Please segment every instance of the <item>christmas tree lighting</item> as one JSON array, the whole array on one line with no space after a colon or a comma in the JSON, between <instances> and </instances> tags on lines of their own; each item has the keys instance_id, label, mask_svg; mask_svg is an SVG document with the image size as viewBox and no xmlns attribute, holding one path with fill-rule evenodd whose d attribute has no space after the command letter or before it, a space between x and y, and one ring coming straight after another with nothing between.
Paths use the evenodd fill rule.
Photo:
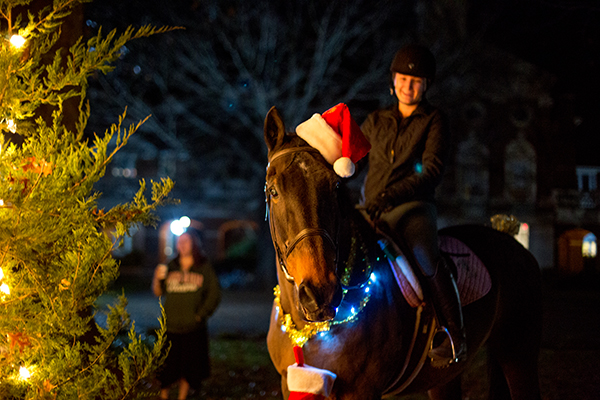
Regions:
<instances>
[{"instance_id":1,"label":"christmas tree lighting","mask_svg":"<svg viewBox=\"0 0 600 400\"><path fill-rule=\"evenodd\" d=\"M87 79L94 74L111 72L126 42L171 30L148 26L102 35L100 30L87 41L68 35L69 24L63 24L84 0L36 0L36 11L27 9L33 1L21 0L0 0L0 36L0 78L0 399L55 400L88 399L120 399L137 398L164 358L165 331L163 322L153 345L147 344L137 335L126 311L126 298L122 295L117 303L104 310L95 310L96 300L118 276L118 265L110 252L139 224L156 224L155 209L170 201L168 195L174 183L169 179L150 183L148 201L145 181L141 180L139 192L127 203L105 210L96 206L101 194L94 191L94 185L104 174L111 161L144 121L124 127L125 114L114 116L114 123L102 134L85 132L90 110L86 97ZM107 313L105 327L94 324L94 312ZM57 44L61 36L74 39L68 48L59 48ZM39 10L41 2L48 6Z\"/></svg>"},{"instance_id":2,"label":"christmas tree lighting","mask_svg":"<svg viewBox=\"0 0 600 400\"><path fill-rule=\"evenodd\" d=\"M10 42L13 47L17 49L19 49L23 47L26 41L22 36L18 35L12 35L10 39Z\"/></svg>"},{"instance_id":3,"label":"christmas tree lighting","mask_svg":"<svg viewBox=\"0 0 600 400\"><path fill-rule=\"evenodd\" d=\"M31 373L26 367L22 366L19 369L19 378L22 380L26 380L30 378L31 377Z\"/></svg>"}]
</instances>

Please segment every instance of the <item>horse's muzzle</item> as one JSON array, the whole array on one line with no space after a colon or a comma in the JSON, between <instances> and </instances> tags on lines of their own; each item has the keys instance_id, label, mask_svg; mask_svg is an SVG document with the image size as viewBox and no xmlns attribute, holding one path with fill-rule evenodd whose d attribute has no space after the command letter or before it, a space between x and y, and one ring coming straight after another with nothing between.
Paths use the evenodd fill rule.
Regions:
<instances>
[{"instance_id":1,"label":"horse's muzzle","mask_svg":"<svg viewBox=\"0 0 600 400\"><path fill-rule=\"evenodd\" d=\"M337 285L332 294L331 291L318 290L305 283L299 284L298 291L299 301L306 320L310 322L321 322L333 319L336 314L336 310L342 300L343 294L341 285Z\"/></svg>"}]
</instances>

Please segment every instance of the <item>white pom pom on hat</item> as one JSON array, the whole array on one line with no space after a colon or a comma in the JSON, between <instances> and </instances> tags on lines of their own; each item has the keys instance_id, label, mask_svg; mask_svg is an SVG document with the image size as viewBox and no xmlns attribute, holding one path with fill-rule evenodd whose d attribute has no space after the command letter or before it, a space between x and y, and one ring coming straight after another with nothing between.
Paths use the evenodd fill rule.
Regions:
<instances>
[{"instance_id":1,"label":"white pom pom on hat","mask_svg":"<svg viewBox=\"0 0 600 400\"><path fill-rule=\"evenodd\" d=\"M347 104L341 103L324 112L322 115L315 114L296 128L297 135L303 139L312 147L318 150L327 161L331 164L338 175L345 178L352 176L355 171L355 164L369 152L371 146L358 125L351 116Z\"/></svg>"}]
</instances>

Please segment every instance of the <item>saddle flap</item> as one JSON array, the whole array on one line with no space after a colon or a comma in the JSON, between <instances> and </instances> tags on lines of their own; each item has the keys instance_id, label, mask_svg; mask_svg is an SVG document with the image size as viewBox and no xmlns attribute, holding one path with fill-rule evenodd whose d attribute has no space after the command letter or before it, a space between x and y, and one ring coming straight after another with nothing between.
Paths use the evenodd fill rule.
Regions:
<instances>
[{"instance_id":1,"label":"saddle flap","mask_svg":"<svg viewBox=\"0 0 600 400\"><path fill-rule=\"evenodd\" d=\"M463 306L467 305L481 298L488 293L491 288L491 278L482 261L474 254L470 248L461 241L455 238L448 236L439 236L439 243L440 251L448 255L455 264L457 271L456 281L459 292L460 299ZM391 259L389 262L397 282L407 302L413 307L417 307L423 304L423 300L422 289L416 276L412 268L403 256L399 256L394 263Z\"/></svg>"}]
</instances>

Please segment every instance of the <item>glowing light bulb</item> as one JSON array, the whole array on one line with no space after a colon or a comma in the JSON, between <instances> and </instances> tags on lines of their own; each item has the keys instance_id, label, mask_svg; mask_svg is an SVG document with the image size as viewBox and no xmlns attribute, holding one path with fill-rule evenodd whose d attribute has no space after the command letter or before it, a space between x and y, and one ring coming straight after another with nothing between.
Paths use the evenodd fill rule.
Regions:
<instances>
[{"instance_id":1,"label":"glowing light bulb","mask_svg":"<svg viewBox=\"0 0 600 400\"><path fill-rule=\"evenodd\" d=\"M21 366L19 370L19 373L20 379L25 380L29 379L31 376L31 372L26 368L27 367Z\"/></svg>"},{"instance_id":2,"label":"glowing light bulb","mask_svg":"<svg viewBox=\"0 0 600 400\"><path fill-rule=\"evenodd\" d=\"M370 278L374 283L377 279L376 276L373 272L370 277Z\"/></svg>"},{"instance_id":3,"label":"glowing light bulb","mask_svg":"<svg viewBox=\"0 0 600 400\"><path fill-rule=\"evenodd\" d=\"M0 292L1 292L8 295L10 294L10 289L6 283L2 283L4 284L0 285Z\"/></svg>"},{"instance_id":4,"label":"glowing light bulb","mask_svg":"<svg viewBox=\"0 0 600 400\"><path fill-rule=\"evenodd\" d=\"M11 119L6 121L7 127L7 128L11 133L15 134L17 129L15 121Z\"/></svg>"},{"instance_id":5,"label":"glowing light bulb","mask_svg":"<svg viewBox=\"0 0 600 400\"><path fill-rule=\"evenodd\" d=\"M19 35L12 35L10 39L10 43L16 48L18 49L22 47L25 43L25 38Z\"/></svg>"},{"instance_id":6,"label":"glowing light bulb","mask_svg":"<svg viewBox=\"0 0 600 400\"><path fill-rule=\"evenodd\" d=\"M365 293L368 293L370 289L368 288L370 287L366 287L365 289Z\"/></svg>"}]
</instances>

